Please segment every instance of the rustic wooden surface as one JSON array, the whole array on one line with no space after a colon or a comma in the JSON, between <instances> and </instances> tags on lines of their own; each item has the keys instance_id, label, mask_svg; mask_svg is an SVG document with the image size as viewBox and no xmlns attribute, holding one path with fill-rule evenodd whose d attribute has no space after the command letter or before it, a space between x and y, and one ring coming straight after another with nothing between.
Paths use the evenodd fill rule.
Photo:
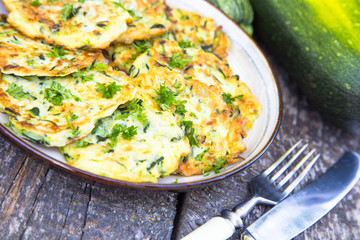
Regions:
<instances>
[{"instance_id":1,"label":"rustic wooden surface","mask_svg":"<svg viewBox=\"0 0 360 240\"><path fill-rule=\"evenodd\" d=\"M218 184L186 193L156 192L128 190L108 186L78 177L53 167L22 150L0 135L0 239L179 239L225 208L230 208L249 197L249 181L300 138L301 138L323 155L306 179L312 179L336 161L345 151L352 150L359 152L360 146L360 138L343 132L322 119L315 109L309 104L285 72L272 61L282 89L284 108L282 124L276 139L265 155L248 169ZM360 182L327 216L294 239L360 239ZM268 208L261 205L253 211L245 222L248 225L265 212ZM239 239L238 231L232 239Z\"/></svg>"}]
</instances>

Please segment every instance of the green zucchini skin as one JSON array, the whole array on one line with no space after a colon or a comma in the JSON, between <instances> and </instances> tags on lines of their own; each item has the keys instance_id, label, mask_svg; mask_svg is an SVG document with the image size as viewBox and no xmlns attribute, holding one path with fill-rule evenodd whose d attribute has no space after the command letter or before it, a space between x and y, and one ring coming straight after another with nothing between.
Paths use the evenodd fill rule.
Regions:
<instances>
[{"instance_id":1,"label":"green zucchini skin","mask_svg":"<svg viewBox=\"0 0 360 240\"><path fill-rule=\"evenodd\" d=\"M249 35L252 35L253 31L252 24L254 16L253 8L252 7L249 0L207 0L210 2L220 9L227 15L240 25Z\"/></svg>"},{"instance_id":2,"label":"green zucchini skin","mask_svg":"<svg viewBox=\"0 0 360 240\"><path fill-rule=\"evenodd\" d=\"M286 68L291 80L295 80L310 101L319 111L323 117L328 119L339 127L356 135L360 136L360 29L355 19L360 19L360 2L356 0L330 0L326 3L322 1L312 0L291 0L287 1L269 0L250 0L255 13L254 28L255 39L263 44L268 51ZM323 10L321 4L325 5Z\"/></svg>"}]
</instances>

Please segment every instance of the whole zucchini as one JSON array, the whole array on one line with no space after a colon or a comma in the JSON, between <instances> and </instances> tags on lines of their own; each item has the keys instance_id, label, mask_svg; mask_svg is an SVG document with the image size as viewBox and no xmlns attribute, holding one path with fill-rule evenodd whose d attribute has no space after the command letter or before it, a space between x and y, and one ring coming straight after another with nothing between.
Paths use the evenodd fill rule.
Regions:
<instances>
[{"instance_id":1,"label":"whole zucchini","mask_svg":"<svg viewBox=\"0 0 360 240\"><path fill-rule=\"evenodd\" d=\"M360 0L329 0L325 1L311 0L290 0L286 1L272 0L250 0L255 12L254 30L255 39L263 43L269 52L274 55L277 59L287 70L291 79L296 80L299 86L309 99L319 110L322 116L329 119L338 126L360 136L360 29L359 25L360 15Z\"/></svg>"},{"instance_id":2,"label":"whole zucchini","mask_svg":"<svg viewBox=\"0 0 360 240\"><path fill-rule=\"evenodd\" d=\"M249 1L250 0L207 0L210 2L220 9L227 15L240 25L250 36L253 32L252 23L254 15L252 7Z\"/></svg>"}]
</instances>

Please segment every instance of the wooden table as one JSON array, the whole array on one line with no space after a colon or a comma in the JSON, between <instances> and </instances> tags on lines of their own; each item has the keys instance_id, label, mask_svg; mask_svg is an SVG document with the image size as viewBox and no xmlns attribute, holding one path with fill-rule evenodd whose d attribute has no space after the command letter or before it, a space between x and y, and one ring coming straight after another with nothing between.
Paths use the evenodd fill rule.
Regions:
<instances>
[{"instance_id":1,"label":"wooden table","mask_svg":"<svg viewBox=\"0 0 360 240\"><path fill-rule=\"evenodd\" d=\"M306 179L311 179L333 164L346 150L360 151L360 138L343 132L322 119L282 68L278 67L275 61L271 60L282 89L284 112L281 126L275 141L263 157L246 170L218 184L185 193L139 191L116 188L81 178L58 169L22 150L0 135L0 233L1 239L164 239L179 239L225 208L230 208L249 197L249 182L290 146L301 138L323 154ZM360 239L360 182L327 216L294 239ZM256 208L245 222L247 226L269 208L261 206ZM238 231L232 239L239 239Z\"/></svg>"}]
</instances>

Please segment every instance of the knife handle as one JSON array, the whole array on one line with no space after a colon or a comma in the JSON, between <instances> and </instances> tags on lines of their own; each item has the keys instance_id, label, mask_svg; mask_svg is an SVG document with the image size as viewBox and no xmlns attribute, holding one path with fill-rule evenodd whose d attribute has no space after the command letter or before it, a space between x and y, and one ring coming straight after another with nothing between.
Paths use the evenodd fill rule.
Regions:
<instances>
[{"instance_id":1,"label":"knife handle","mask_svg":"<svg viewBox=\"0 0 360 240\"><path fill-rule=\"evenodd\" d=\"M233 224L228 220L224 218L217 216L219 217L214 217L212 218L204 224L180 240L224 240L229 238L234 234L235 230L235 228Z\"/></svg>"}]
</instances>

